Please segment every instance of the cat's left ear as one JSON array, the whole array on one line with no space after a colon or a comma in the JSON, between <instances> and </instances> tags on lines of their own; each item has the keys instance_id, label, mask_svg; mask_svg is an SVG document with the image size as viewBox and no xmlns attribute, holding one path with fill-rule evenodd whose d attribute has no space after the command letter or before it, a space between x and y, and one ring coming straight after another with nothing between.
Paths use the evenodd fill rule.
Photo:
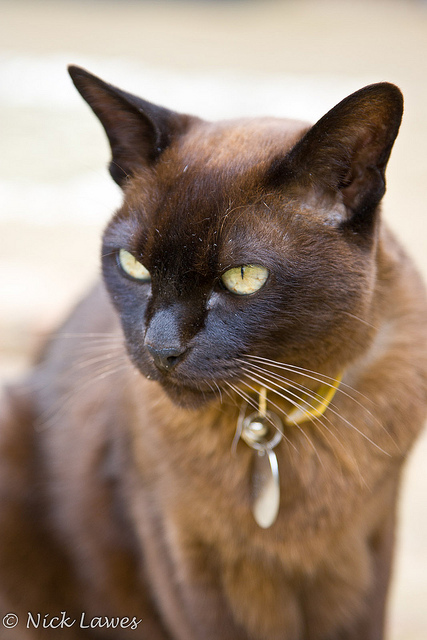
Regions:
<instances>
[{"instance_id":1,"label":"cat's left ear","mask_svg":"<svg viewBox=\"0 0 427 640\"><path fill-rule=\"evenodd\" d=\"M112 158L109 168L111 176L121 187L140 168L153 165L161 154L170 144L174 137L184 131L189 121L189 117L168 110L150 103L108 84L80 67L70 66L68 70L75 86L99 119L104 128L109 140L112 153Z\"/></svg>"},{"instance_id":2,"label":"cat's left ear","mask_svg":"<svg viewBox=\"0 0 427 640\"><path fill-rule=\"evenodd\" d=\"M388 83L378 83L364 88L347 97L324 116L308 131L283 160L282 169L283 175L304 185L313 187L318 193L327 193L337 196L346 207L347 215L344 223L359 232L370 228L375 210L385 192L385 170L401 121L403 110L403 98L401 92L395 85ZM276 166L275 170L277 179L280 166Z\"/></svg>"}]
</instances>

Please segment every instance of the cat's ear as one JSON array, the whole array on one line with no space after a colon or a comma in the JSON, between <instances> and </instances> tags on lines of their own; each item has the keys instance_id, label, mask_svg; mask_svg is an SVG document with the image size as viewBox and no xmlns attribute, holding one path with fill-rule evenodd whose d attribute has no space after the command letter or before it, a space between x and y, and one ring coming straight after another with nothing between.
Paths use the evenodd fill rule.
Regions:
<instances>
[{"instance_id":1,"label":"cat's ear","mask_svg":"<svg viewBox=\"0 0 427 640\"><path fill-rule=\"evenodd\" d=\"M309 130L290 152L282 164L283 174L287 174L287 178L296 179L321 191L338 194L347 211L346 223L356 230L361 230L370 226L373 218L373 214L385 191L385 170L393 144L398 133L403 111L403 98L399 88L389 83L380 83L365 87L349 96L332 109ZM277 165L275 171L277 180L281 167Z\"/></svg>"},{"instance_id":2,"label":"cat's ear","mask_svg":"<svg viewBox=\"0 0 427 640\"><path fill-rule=\"evenodd\" d=\"M120 186L140 168L152 165L171 142L174 136L185 130L188 117L176 113L150 103L108 84L80 67L69 66L68 70L75 86L99 119L105 130L111 146L112 158L109 168L111 176Z\"/></svg>"}]
</instances>

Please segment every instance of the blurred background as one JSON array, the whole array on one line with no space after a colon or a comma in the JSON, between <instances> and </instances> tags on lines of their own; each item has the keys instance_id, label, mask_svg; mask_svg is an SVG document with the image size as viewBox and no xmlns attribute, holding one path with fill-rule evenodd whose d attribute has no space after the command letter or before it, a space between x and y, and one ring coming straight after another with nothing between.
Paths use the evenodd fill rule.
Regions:
<instances>
[{"instance_id":1,"label":"blurred background","mask_svg":"<svg viewBox=\"0 0 427 640\"><path fill-rule=\"evenodd\" d=\"M56 0L0 1L0 376L9 381L26 369L36 344L60 319L99 274L100 232L120 201L120 193L107 174L109 150L100 125L73 88L66 72L66 64L77 64L130 92L168 107L213 119L243 115L291 116L314 121L349 93L367 84L385 80L396 83L404 92L406 104L404 120L389 166L384 214L427 278L425 187L427 180L427 3L413 0L203 0L188 2L177 0ZM427 639L427 438L424 434L408 464L401 507L398 552L390 611L389 640L423 640Z\"/></svg>"}]
</instances>

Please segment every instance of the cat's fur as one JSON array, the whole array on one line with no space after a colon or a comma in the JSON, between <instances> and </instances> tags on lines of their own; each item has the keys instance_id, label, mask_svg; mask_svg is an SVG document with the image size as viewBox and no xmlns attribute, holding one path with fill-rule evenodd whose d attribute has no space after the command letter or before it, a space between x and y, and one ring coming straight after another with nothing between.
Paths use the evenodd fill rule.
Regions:
<instances>
[{"instance_id":1,"label":"cat's fur","mask_svg":"<svg viewBox=\"0 0 427 640\"><path fill-rule=\"evenodd\" d=\"M379 204L385 189L384 170L401 121L402 99L398 88L386 83L366 87L342 102L311 128L302 122L266 118L212 124L151 105L73 66L71 78L104 125L112 148L111 176L124 188L124 203L105 231L102 253L104 280L84 299L45 349L27 383L8 389L2 407L0 479L0 609L21 615L19 627L3 632L5 638L143 638L153 640L382 640L392 553L396 503L403 461L425 419L427 399L427 333L425 293L415 268L380 219ZM268 529L258 527L251 513L251 449L242 441L231 449L243 395L255 403L262 382L293 400L279 374L316 392L322 379L342 373L344 381L323 417L284 428L284 438L276 450L281 478L281 503L277 521ZM26 628L27 612L56 615L63 610L70 617L116 616L143 619L136 630L84 629L77 625L59 630ZM230 267L258 263L270 269L266 285L250 296L237 296L221 287L221 275ZM128 279L117 265L117 251L124 247L151 271L151 284ZM272 391L268 398L284 416L293 404Z\"/></svg>"}]
</instances>

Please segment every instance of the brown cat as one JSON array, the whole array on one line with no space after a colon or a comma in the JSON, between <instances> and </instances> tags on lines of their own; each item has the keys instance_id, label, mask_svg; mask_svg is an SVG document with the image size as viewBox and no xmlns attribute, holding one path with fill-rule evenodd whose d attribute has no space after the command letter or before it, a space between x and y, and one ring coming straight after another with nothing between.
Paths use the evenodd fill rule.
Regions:
<instances>
[{"instance_id":1,"label":"brown cat","mask_svg":"<svg viewBox=\"0 0 427 640\"><path fill-rule=\"evenodd\" d=\"M0 601L6 628L0 638L139 638L159 640L382 640L393 545L396 503L402 465L425 419L427 400L427 309L424 289L415 268L380 219L379 204L385 190L384 172L402 116L402 96L395 86L385 83L366 87L345 99L312 127L300 122L270 118L212 123L157 107L107 84L82 69L70 67L73 82L103 124L112 148L111 176L123 187L124 203L105 230L102 253L103 278L49 342L27 382L8 389L3 405L0 478Z\"/></svg>"}]
</instances>

